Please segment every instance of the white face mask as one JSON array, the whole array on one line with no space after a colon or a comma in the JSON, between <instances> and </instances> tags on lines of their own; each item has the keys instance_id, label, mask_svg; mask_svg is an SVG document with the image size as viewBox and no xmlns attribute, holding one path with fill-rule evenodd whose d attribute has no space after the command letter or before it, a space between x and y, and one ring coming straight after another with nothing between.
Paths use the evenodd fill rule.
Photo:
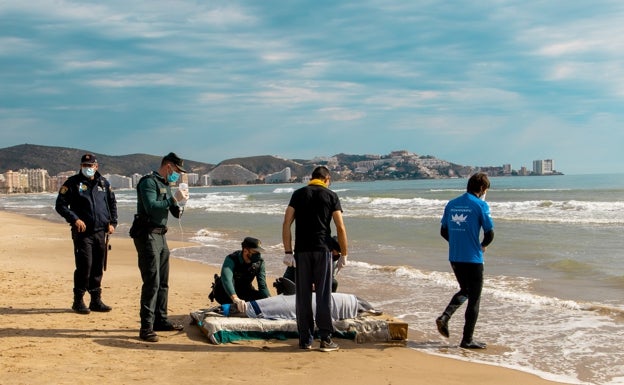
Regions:
<instances>
[{"instance_id":1,"label":"white face mask","mask_svg":"<svg viewBox=\"0 0 624 385\"><path fill-rule=\"evenodd\" d=\"M81 170L82 173L85 177L90 178L94 177L95 173L95 168L87 167L82 167Z\"/></svg>"}]
</instances>

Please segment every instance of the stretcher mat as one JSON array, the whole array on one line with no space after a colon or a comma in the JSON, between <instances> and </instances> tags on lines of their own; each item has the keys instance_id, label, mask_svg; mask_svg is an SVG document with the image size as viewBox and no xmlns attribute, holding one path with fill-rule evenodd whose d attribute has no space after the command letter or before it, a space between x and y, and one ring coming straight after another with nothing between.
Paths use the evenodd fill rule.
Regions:
<instances>
[{"instance_id":1,"label":"stretcher mat","mask_svg":"<svg viewBox=\"0 0 624 385\"><path fill-rule=\"evenodd\" d=\"M191 312L192 323L196 325L208 339L210 343L215 344L228 343L241 340L262 339L276 339L283 340L291 338L298 338L296 320L253 318L238 317L234 316L226 317L216 312L212 309L205 309ZM335 329L333 336L337 338L344 338L353 340L357 343L374 342L405 342L407 338L408 323L397 321L385 316L373 315L363 315L355 318L334 321L333 325Z\"/></svg>"}]
</instances>

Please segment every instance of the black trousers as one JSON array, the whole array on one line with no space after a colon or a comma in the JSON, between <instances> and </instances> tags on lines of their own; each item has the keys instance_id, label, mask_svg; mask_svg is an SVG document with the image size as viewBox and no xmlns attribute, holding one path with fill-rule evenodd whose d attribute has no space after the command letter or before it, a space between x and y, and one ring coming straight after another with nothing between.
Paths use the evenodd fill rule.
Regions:
<instances>
[{"instance_id":1,"label":"black trousers","mask_svg":"<svg viewBox=\"0 0 624 385\"><path fill-rule=\"evenodd\" d=\"M285 278L293 282L296 282L296 268L291 266L288 266L283 274L283 278ZM332 279L331 293L337 292L338 282L334 276ZM336 269L335 268L336 262L333 262L332 267L333 265L332 270Z\"/></svg>"},{"instance_id":2,"label":"black trousers","mask_svg":"<svg viewBox=\"0 0 624 385\"><path fill-rule=\"evenodd\" d=\"M328 251L313 251L309 252L295 252L296 268L296 316L300 346L308 345L312 343L314 337L315 323L318 328L319 336L322 340L330 337L334 330L331 315L332 298L331 293L332 271L332 254ZM316 295L316 309L312 309L312 299L313 285Z\"/></svg>"},{"instance_id":3,"label":"black trousers","mask_svg":"<svg viewBox=\"0 0 624 385\"><path fill-rule=\"evenodd\" d=\"M480 299L483 286L483 276L484 268L483 264L471 263L464 263L452 262L451 265L457 280L460 286L460 290L453 296L444 313L449 319L464 302L468 301L465 313L465 321L463 333L463 341L470 342L472 339L476 323L479 315Z\"/></svg>"},{"instance_id":4,"label":"black trousers","mask_svg":"<svg viewBox=\"0 0 624 385\"><path fill-rule=\"evenodd\" d=\"M80 233L74 230L72 233L72 238L74 246L75 265L74 278L74 291L83 294L87 291L101 288L101 282L103 277L104 257L106 250L105 230L87 233Z\"/></svg>"}]
</instances>

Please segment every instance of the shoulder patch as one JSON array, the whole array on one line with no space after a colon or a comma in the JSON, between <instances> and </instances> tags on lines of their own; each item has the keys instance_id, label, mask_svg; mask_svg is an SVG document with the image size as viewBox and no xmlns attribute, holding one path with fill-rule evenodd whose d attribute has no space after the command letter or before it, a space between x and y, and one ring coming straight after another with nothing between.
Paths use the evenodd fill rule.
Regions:
<instances>
[{"instance_id":1,"label":"shoulder patch","mask_svg":"<svg viewBox=\"0 0 624 385\"><path fill-rule=\"evenodd\" d=\"M60 188L59 192L60 194L64 194L67 193L68 189L68 187L64 185Z\"/></svg>"}]
</instances>

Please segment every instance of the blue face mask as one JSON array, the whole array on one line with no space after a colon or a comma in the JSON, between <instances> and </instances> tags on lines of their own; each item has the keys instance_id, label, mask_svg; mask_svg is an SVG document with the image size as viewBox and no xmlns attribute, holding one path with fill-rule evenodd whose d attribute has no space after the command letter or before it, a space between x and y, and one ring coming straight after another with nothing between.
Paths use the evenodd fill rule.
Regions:
<instances>
[{"instance_id":1,"label":"blue face mask","mask_svg":"<svg viewBox=\"0 0 624 385\"><path fill-rule=\"evenodd\" d=\"M81 170L82 173L85 177L90 178L94 177L95 173L95 169L94 168L86 167L82 167Z\"/></svg>"},{"instance_id":2,"label":"blue face mask","mask_svg":"<svg viewBox=\"0 0 624 385\"><path fill-rule=\"evenodd\" d=\"M167 179L169 183L173 183L177 182L180 176L180 174L174 171L172 171L172 173L167 176Z\"/></svg>"}]
</instances>

